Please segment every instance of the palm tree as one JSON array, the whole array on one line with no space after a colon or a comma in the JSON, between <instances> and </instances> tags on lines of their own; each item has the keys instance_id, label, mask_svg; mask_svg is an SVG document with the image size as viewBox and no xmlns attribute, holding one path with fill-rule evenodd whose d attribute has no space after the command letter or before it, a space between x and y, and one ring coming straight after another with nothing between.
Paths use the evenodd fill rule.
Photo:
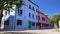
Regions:
<instances>
[{"instance_id":1,"label":"palm tree","mask_svg":"<svg viewBox=\"0 0 60 34\"><path fill-rule=\"evenodd\" d=\"M14 9L12 7L13 4L16 5L17 8L20 8L22 6L23 0L0 0L0 28L1 26L1 21L3 16L2 12L3 14L3 10L5 10L9 12L10 12L10 9Z\"/></svg>"}]
</instances>

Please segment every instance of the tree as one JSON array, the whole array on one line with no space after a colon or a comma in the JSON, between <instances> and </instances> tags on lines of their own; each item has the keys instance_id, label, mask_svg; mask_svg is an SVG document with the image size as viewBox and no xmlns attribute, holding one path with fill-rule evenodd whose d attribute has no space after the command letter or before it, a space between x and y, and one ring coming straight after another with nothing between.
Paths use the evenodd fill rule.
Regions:
<instances>
[{"instance_id":1,"label":"tree","mask_svg":"<svg viewBox=\"0 0 60 34\"><path fill-rule=\"evenodd\" d=\"M2 12L3 14L3 10L7 10L6 11L10 12L10 9L14 9L12 7L13 4L16 5L17 8L20 8L22 6L23 2L23 0L0 0L0 23L1 25L1 20L3 16Z\"/></svg>"},{"instance_id":2,"label":"tree","mask_svg":"<svg viewBox=\"0 0 60 34\"><path fill-rule=\"evenodd\" d=\"M50 19L50 23L52 23L56 24L59 29L59 26L60 14L56 14Z\"/></svg>"},{"instance_id":3,"label":"tree","mask_svg":"<svg viewBox=\"0 0 60 34\"><path fill-rule=\"evenodd\" d=\"M18 1L20 0L0 0L0 9L4 9L8 11L11 9L12 9L12 5L15 4L18 8L21 7L21 6L23 2L23 0Z\"/></svg>"}]
</instances>

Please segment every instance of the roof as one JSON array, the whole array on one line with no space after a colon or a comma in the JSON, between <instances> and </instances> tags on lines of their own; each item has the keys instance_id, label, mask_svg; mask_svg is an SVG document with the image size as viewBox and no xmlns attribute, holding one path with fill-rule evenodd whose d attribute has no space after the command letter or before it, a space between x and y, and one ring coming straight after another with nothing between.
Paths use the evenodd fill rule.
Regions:
<instances>
[{"instance_id":1,"label":"roof","mask_svg":"<svg viewBox=\"0 0 60 34\"><path fill-rule=\"evenodd\" d=\"M45 16L46 16L43 12L42 10L38 10L38 13L43 14Z\"/></svg>"},{"instance_id":2,"label":"roof","mask_svg":"<svg viewBox=\"0 0 60 34\"><path fill-rule=\"evenodd\" d=\"M34 3L30 0L27 1L29 1L38 7L40 7L38 5Z\"/></svg>"},{"instance_id":3,"label":"roof","mask_svg":"<svg viewBox=\"0 0 60 34\"><path fill-rule=\"evenodd\" d=\"M38 10L38 13L43 14L45 17L46 15L46 18L50 19L50 17L48 15L44 14L42 10Z\"/></svg>"}]
</instances>

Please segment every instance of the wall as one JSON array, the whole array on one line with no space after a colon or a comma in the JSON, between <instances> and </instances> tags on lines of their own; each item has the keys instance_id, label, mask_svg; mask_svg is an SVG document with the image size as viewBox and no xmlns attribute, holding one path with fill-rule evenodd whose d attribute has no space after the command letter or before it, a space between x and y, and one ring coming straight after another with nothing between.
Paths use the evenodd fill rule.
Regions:
<instances>
[{"instance_id":1,"label":"wall","mask_svg":"<svg viewBox=\"0 0 60 34\"><path fill-rule=\"evenodd\" d=\"M4 21L9 20L9 22L10 20L9 25L4 25L4 30L14 30L15 18L15 9L16 11L15 7L17 6L13 5L13 8L14 10L9 9L11 10L9 15L7 10L7 14L5 14L6 12L6 10L2 10L4 11L3 14L3 19L2 20ZM2 26L4 24L3 22Z\"/></svg>"},{"instance_id":2,"label":"wall","mask_svg":"<svg viewBox=\"0 0 60 34\"><path fill-rule=\"evenodd\" d=\"M0 30L1 28L1 23L3 12L4 11L0 10Z\"/></svg>"},{"instance_id":3,"label":"wall","mask_svg":"<svg viewBox=\"0 0 60 34\"><path fill-rule=\"evenodd\" d=\"M26 5L24 5L20 8L23 10L23 13L20 17L17 10L16 11L16 23L15 24L17 23L17 19L22 20L22 25L17 26L19 25L15 25L15 28L17 30L30 29L28 27L30 26L28 26L29 24L28 25L29 21L31 21L37 23L38 22L38 18L37 20L36 17L37 14L38 16L38 12L34 11L31 9L29 9L29 5L34 6L35 10L39 8L37 7L33 4L28 1L25 1ZM29 18L29 13L34 14L34 18L36 19L31 18ZM38 27L36 26L31 26L32 28L31 29L36 29ZM17 16L18 16L18 17L17 18ZM31 15L31 17L32 17L32 16ZM35 23L35 25L36 25L36 24Z\"/></svg>"},{"instance_id":4,"label":"wall","mask_svg":"<svg viewBox=\"0 0 60 34\"><path fill-rule=\"evenodd\" d=\"M38 12L36 12L36 9L38 9L38 7L26 0L24 0L23 4L24 3L25 4L21 6L23 7L18 8L21 9L22 9L23 13L22 11L22 15L20 15L19 16L17 7L13 12L10 12L10 15L7 16L10 16L5 19L8 20L6 19L10 20L9 26L6 26L5 24L4 29L7 30L25 30L29 29L29 21L35 22L35 26L32 26L31 24L31 29L38 29L40 27L36 26L36 24L38 21L38 19L36 19L36 16L38 16ZM22 25L17 25L17 20L22 20ZM29 5L32 5L30 6L34 7L35 11L34 11L31 9L29 9ZM29 14L30 12L32 16L33 13L34 15L34 20L31 15L31 19L30 17L29 19ZM16 6L15 5L15 7L16 7Z\"/></svg>"},{"instance_id":5,"label":"wall","mask_svg":"<svg viewBox=\"0 0 60 34\"><path fill-rule=\"evenodd\" d=\"M60 27L60 19L59 21L59 29Z\"/></svg>"},{"instance_id":6,"label":"wall","mask_svg":"<svg viewBox=\"0 0 60 34\"><path fill-rule=\"evenodd\" d=\"M46 16L42 13L40 12L38 13L40 17L40 18L39 22L44 23L46 23ZM45 19L45 21L42 21L42 17L44 17Z\"/></svg>"},{"instance_id":7,"label":"wall","mask_svg":"<svg viewBox=\"0 0 60 34\"><path fill-rule=\"evenodd\" d=\"M49 21L45 14L44 15L43 11L39 10L38 14L40 17L39 21L40 25L40 29L44 29L48 28ZM45 19L44 21L42 18L42 17Z\"/></svg>"}]
</instances>

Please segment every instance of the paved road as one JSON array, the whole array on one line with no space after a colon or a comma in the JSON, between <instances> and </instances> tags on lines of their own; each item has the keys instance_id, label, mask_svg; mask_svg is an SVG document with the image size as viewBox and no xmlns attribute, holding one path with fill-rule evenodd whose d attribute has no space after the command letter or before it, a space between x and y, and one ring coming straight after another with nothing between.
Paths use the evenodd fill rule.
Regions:
<instances>
[{"instance_id":1,"label":"paved road","mask_svg":"<svg viewBox=\"0 0 60 34\"><path fill-rule=\"evenodd\" d=\"M60 29L45 29L43 30L30 30L18 31L1 31L0 34L60 34Z\"/></svg>"}]
</instances>

